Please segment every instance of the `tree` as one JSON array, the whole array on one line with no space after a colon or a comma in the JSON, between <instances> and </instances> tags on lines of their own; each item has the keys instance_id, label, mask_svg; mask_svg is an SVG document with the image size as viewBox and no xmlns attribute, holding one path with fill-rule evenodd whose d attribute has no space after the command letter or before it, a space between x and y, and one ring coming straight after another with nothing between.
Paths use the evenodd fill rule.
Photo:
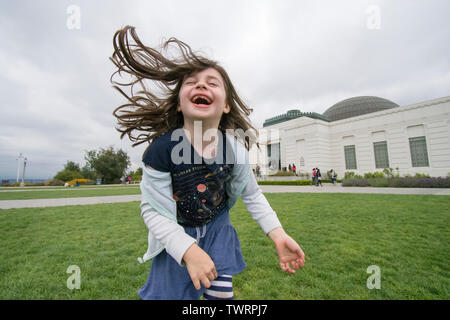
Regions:
<instances>
[{"instance_id":1,"label":"tree","mask_svg":"<svg viewBox=\"0 0 450 320\"><path fill-rule=\"evenodd\" d=\"M82 174L80 172L69 170L62 170L57 173L54 178L56 180L60 180L66 182L67 182L74 179L83 178Z\"/></svg>"},{"instance_id":2,"label":"tree","mask_svg":"<svg viewBox=\"0 0 450 320\"><path fill-rule=\"evenodd\" d=\"M60 171L55 175L54 179L56 180L60 180L66 182L70 181L71 180L79 178L83 178L83 176L80 171L80 168L78 164L72 161L67 161L67 162L64 167L64 169Z\"/></svg>"},{"instance_id":3,"label":"tree","mask_svg":"<svg viewBox=\"0 0 450 320\"><path fill-rule=\"evenodd\" d=\"M93 180L95 181L97 177L97 173L92 169L90 168L89 164L85 164L85 166L81 169L81 173L85 179Z\"/></svg>"},{"instance_id":4,"label":"tree","mask_svg":"<svg viewBox=\"0 0 450 320\"><path fill-rule=\"evenodd\" d=\"M130 164L129 156L122 150L115 151L112 146L105 149L101 148L97 150L86 151L85 159L90 168L97 172L98 176L102 177L104 183L120 183L120 177L123 176Z\"/></svg>"},{"instance_id":5,"label":"tree","mask_svg":"<svg viewBox=\"0 0 450 320\"><path fill-rule=\"evenodd\" d=\"M77 172L81 172L79 164L76 163L72 161L67 161L66 166L65 164L64 170L74 171Z\"/></svg>"},{"instance_id":6,"label":"tree","mask_svg":"<svg viewBox=\"0 0 450 320\"><path fill-rule=\"evenodd\" d=\"M139 167L135 172L131 171L127 174L132 178L132 181L141 181L142 179L143 172L142 167Z\"/></svg>"}]
</instances>

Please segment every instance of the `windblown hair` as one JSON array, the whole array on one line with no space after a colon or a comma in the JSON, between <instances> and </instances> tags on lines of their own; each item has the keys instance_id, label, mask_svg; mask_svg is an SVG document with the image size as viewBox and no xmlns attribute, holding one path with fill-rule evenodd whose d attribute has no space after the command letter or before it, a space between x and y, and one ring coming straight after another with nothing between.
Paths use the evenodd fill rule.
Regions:
<instances>
[{"instance_id":1,"label":"windblown hair","mask_svg":"<svg viewBox=\"0 0 450 320\"><path fill-rule=\"evenodd\" d=\"M182 113L176 111L179 104L179 92L183 81L185 77L212 67L220 73L224 81L227 103L230 107L230 112L222 115L218 129L225 134L227 129L242 129L246 134L245 145L248 150L251 146L252 142L256 142L257 132L250 122L248 116L253 110L248 107L238 95L226 71L216 62L194 53L188 45L174 38L164 42L160 51L144 46L136 34L135 27L127 26L116 32L113 39L114 53L110 59L118 69L112 75L110 80L114 87L126 98L128 102L116 108L112 114L119 120L117 129L121 134L122 139L126 134L135 146L145 142L151 143L154 139L171 130L182 126L184 121ZM122 83L112 80L117 73L121 76L122 71L132 78L129 82ZM173 45L181 55L171 59L162 54L169 49ZM143 82L148 79L160 89L148 90ZM119 86L130 86L130 95L126 94ZM142 90L134 93L134 87L137 83L142 86ZM134 40L134 44L129 41L129 32ZM250 138L248 132L249 128L252 133Z\"/></svg>"}]
</instances>

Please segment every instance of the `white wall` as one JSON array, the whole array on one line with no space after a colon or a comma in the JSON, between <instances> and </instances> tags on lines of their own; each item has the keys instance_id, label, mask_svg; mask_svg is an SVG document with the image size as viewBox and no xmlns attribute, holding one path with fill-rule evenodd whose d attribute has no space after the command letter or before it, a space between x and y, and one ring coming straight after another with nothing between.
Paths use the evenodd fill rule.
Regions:
<instances>
[{"instance_id":1,"label":"white wall","mask_svg":"<svg viewBox=\"0 0 450 320\"><path fill-rule=\"evenodd\" d=\"M303 117L291 120L268 127L263 129L278 131L281 151L281 159L282 167L286 167L290 164L295 163L299 171L310 172L313 167L319 167L323 173L332 168L336 170L339 177L343 177L345 171L351 171L345 169L344 146L354 144L356 150L357 170L350 170L360 174L383 170L375 168L373 142L382 141L387 141L390 168L399 168L401 175L407 174L424 173L434 176L446 176L450 171L450 97L445 97L407 106L400 107L333 122L329 122ZM426 137L429 167L413 168L412 164L408 138L421 135ZM300 168L300 155L305 159L305 166ZM298 150L302 145L304 150Z\"/></svg>"}]
</instances>

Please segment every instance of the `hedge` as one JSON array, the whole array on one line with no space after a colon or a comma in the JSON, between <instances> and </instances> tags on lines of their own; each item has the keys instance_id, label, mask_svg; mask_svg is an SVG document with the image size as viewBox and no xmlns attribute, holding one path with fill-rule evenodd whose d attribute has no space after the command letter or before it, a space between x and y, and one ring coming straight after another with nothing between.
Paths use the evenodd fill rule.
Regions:
<instances>
[{"instance_id":1,"label":"hedge","mask_svg":"<svg viewBox=\"0 0 450 320\"><path fill-rule=\"evenodd\" d=\"M307 185L313 185L312 180L296 180L294 181L258 181L258 184L261 185L298 185L302 186ZM322 179L322 183L331 183L331 180L327 179ZM340 182L340 180L337 180L337 182Z\"/></svg>"},{"instance_id":2,"label":"hedge","mask_svg":"<svg viewBox=\"0 0 450 320\"><path fill-rule=\"evenodd\" d=\"M377 187L400 187L409 188L407 187L416 188L450 188L450 177L396 177L394 178L385 178L363 179L347 179L342 182L342 186L346 187L349 186L357 186L362 187L366 186Z\"/></svg>"}]
</instances>

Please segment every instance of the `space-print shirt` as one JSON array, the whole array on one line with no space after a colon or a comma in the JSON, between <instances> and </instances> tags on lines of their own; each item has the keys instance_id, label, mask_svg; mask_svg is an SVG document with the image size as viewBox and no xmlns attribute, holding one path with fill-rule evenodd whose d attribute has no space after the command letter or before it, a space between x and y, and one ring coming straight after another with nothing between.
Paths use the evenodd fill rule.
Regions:
<instances>
[{"instance_id":1,"label":"space-print shirt","mask_svg":"<svg viewBox=\"0 0 450 320\"><path fill-rule=\"evenodd\" d=\"M171 173L173 197L177 205L177 219L179 224L192 227L205 225L225 208L228 196L225 190L225 184L231 177L233 163L227 163L226 155L227 145L225 137L221 137L216 158L206 159L200 156L184 134L183 129L178 129L176 135L172 135L174 129L155 139L143 155L143 162L148 166L159 171Z\"/></svg>"}]
</instances>

